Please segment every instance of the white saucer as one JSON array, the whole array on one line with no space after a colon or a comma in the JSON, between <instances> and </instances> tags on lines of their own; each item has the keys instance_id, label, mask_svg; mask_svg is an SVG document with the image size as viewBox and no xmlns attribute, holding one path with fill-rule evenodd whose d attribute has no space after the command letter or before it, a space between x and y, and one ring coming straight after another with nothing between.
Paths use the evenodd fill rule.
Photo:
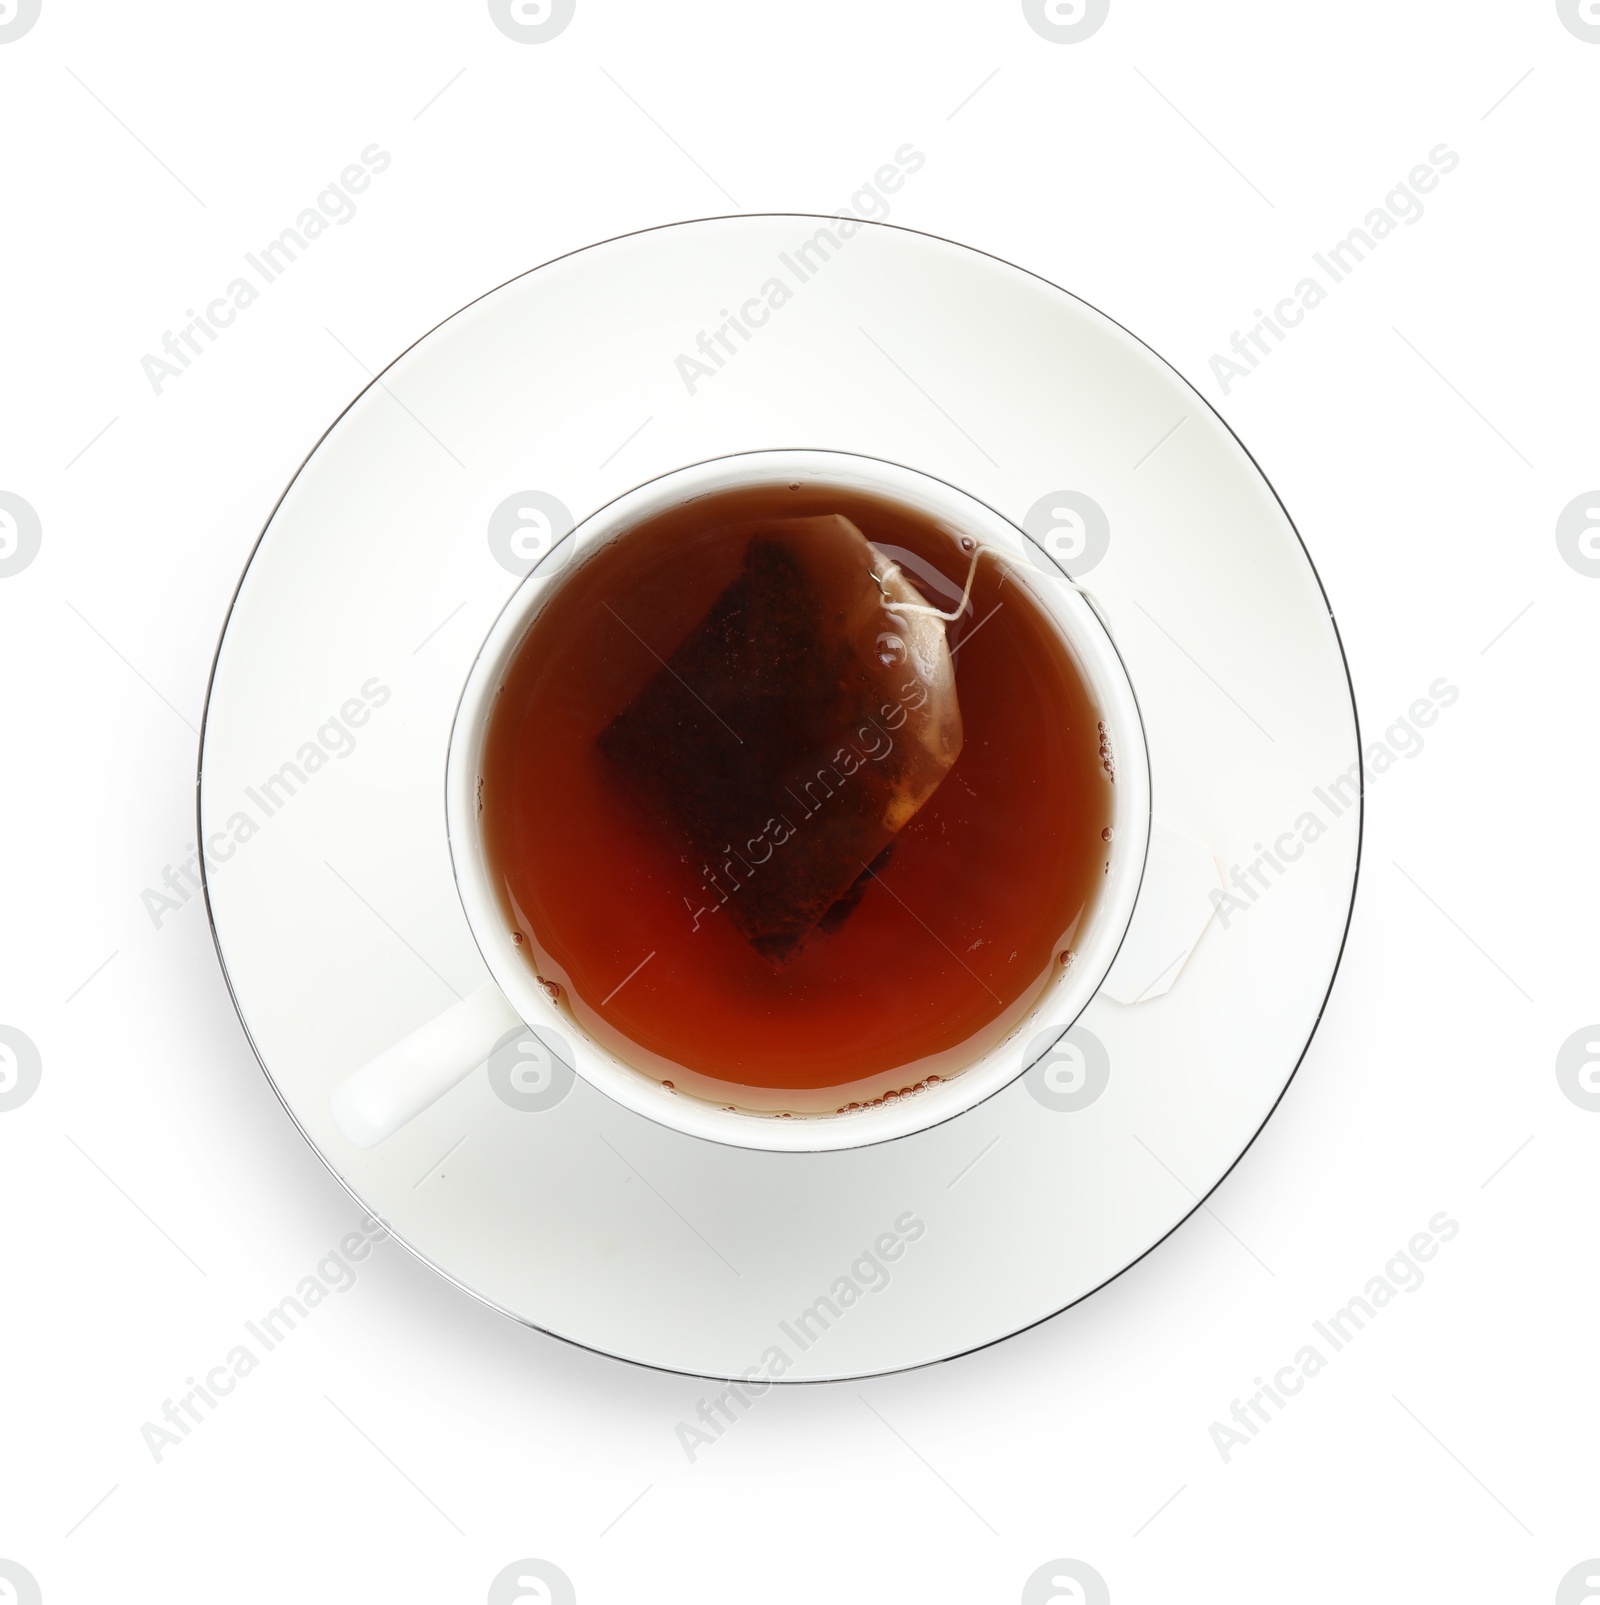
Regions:
<instances>
[{"instance_id":1,"label":"white saucer","mask_svg":"<svg viewBox=\"0 0 1600 1605\"><path fill-rule=\"evenodd\" d=\"M1196 392L1129 333L1060 289L984 254L895 227L782 215L707 220L628 235L550 263L488 294L427 335L359 396L324 437L277 507L243 578L219 651L204 724L199 808L216 942L245 1028L284 1105L350 1192L441 1274L523 1322L614 1356L689 1373L813 1380L880 1373L960 1354L1047 1318L1119 1273L1183 1220L1252 1142L1300 1060L1326 1000L1348 925L1360 840L1359 768L1356 714L1330 607L1288 517L1250 456ZM1099 996L1070 1035L1070 1051L934 1131L863 1151L810 1155L742 1151L670 1133L578 1084L523 1096L503 1069L477 1072L376 1150L357 1151L333 1127L328 1096L342 1076L488 978L455 894L443 824L443 768L452 715L473 656L520 574L501 507L539 505L556 526L669 469L726 453L782 447L833 448L896 461L954 482L1035 532L1055 507L1076 507L1077 571L1105 614L1132 676L1147 726L1157 818L1213 851L1238 900L1130 1006Z\"/></svg>"}]
</instances>

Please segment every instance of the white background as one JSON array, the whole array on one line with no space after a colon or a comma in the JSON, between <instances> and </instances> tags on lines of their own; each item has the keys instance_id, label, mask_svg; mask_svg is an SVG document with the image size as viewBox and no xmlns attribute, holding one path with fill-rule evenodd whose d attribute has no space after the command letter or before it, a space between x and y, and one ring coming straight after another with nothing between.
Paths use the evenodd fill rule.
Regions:
<instances>
[{"instance_id":1,"label":"white background","mask_svg":"<svg viewBox=\"0 0 1600 1605\"><path fill-rule=\"evenodd\" d=\"M0 484L39 513L41 553L0 585L4 831L0 1020L38 1044L42 1085L0 1120L0 1555L31 1571L46 1600L466 1600L521 1556L559 1565L583 1601L1018 1600L1034 1571L1059 1556L1093 1565L1116 1601L1555 1600L1562 1577L1599 1549L1594 1245L1600 1117L1561 1093L1558 1048L1596 1017L1593 643L1600 584L1560 558L1557 515L1599 481L1594 207L1600 48L1564 26L1553 0L1501 6L1113 3L1105 27L1080 44L1043 39L1016 5L584 1L560 38L530 46L498 32L484 5L44 5L36 27L0 49ZM196 730L216 636L240 570L281 486L367 375L464 302L541 260L643 225L733 210L834 211L907 140L928 154L892 219L987 249L1073 289L1149 341L1217 405L1273 479L1318 565L1342 628L1369 741L1444 675L1462 692L1416 753L1371 782L1362 880L1346 959L1316 1042L1267 1130L1202 1211L1110 1288L1025 1336L947 1365L873 1382L787 1390L692 1466L673 1434L707 1386L609 1361L513 1325L388 1244L159 1465L139 1429L310 1271L360 1214L281 1112L234 1017L198 901L154 927L140 897L191 842ZM159 397L139 363L374 141L394 158L360 203ZM1228 1464L1208 1432L1442 1209L1461 1224L1455 1241ZM1209 363L1443 141L1461 164L1271 357L1224 396Z\"/></svg>"}]
</instances>

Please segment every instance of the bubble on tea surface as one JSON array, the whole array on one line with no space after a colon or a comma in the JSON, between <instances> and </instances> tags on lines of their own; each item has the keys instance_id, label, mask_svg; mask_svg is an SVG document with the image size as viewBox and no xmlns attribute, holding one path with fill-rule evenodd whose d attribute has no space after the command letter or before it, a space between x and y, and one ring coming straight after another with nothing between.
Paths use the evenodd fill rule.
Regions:
<instances>
[{"instance_id":1,"label":"bubble on tea surface","mask_svg":"<svg viewBox=\"0 0 1600 1605\"><path fill-rule=\"evenodd\" d=\"M771 520L747 543L739 572L669 655L652 642L662 664L600 735L597 745L621 782L681 856L701 868L704 900L726 913L749 943L776 965L790 962L816 930L836 930L881 871L894 838L931 796L961 753L963 730L944 618L848 518L829 515Z\"/></svg>"}]
</instances>

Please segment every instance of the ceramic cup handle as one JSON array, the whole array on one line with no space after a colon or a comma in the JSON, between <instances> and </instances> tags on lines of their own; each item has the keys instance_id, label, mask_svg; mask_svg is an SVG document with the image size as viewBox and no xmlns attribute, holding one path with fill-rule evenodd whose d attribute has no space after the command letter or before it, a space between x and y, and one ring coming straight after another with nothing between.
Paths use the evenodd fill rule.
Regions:
<instances>
[{"instance_id":1,"label":"ceramic cup handle","mask_svg":"<svg viewBox=\"0 0 1600 1605\"><path fill-rule=\"evenodd\" d=\"M374 1058L339 1084L331 1095L331 1113L340 1132L357 1147L370 1148L387 1138L481 1065L506 1034L525 1024L495 984L490 981Z\"/></svg>"}]
</instances>

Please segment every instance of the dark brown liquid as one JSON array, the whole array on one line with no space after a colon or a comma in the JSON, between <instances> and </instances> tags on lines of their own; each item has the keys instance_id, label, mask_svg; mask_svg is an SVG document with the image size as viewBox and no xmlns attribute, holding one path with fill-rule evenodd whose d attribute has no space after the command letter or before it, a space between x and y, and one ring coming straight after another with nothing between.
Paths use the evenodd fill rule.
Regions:
<instances>
[{"instance_id":1,"label":"dark brown liquid","mask_svg":"<svg viewBox=\"0 0 1600 1605\"><path fill-rule=\"evenodd\" d=\"M562 579L517 652L489 721L480 794L486 846L508 924L528 962L585 1031L623 1060L684 1092L743 1109L821 1113L956 1073L1011 1031L1054 979L1102 887L1111 847L1112 781L1102 757L1100 715L1070 648L1006 560L983 553L967 611L947 628L965 737L959 758L883 856L780 963L753 943L724 909L751 882L748 863L708 862L648 808L604 749L607 733L740 575L748 545L779 519L840 513L878 547L908 550L940 572L958 596L971 561L954 536L901 505L857 491L778 485L713 494L639 524L591 554ZM899 559L935 606L952 606Z\"/></svg>"}]
</instances>

